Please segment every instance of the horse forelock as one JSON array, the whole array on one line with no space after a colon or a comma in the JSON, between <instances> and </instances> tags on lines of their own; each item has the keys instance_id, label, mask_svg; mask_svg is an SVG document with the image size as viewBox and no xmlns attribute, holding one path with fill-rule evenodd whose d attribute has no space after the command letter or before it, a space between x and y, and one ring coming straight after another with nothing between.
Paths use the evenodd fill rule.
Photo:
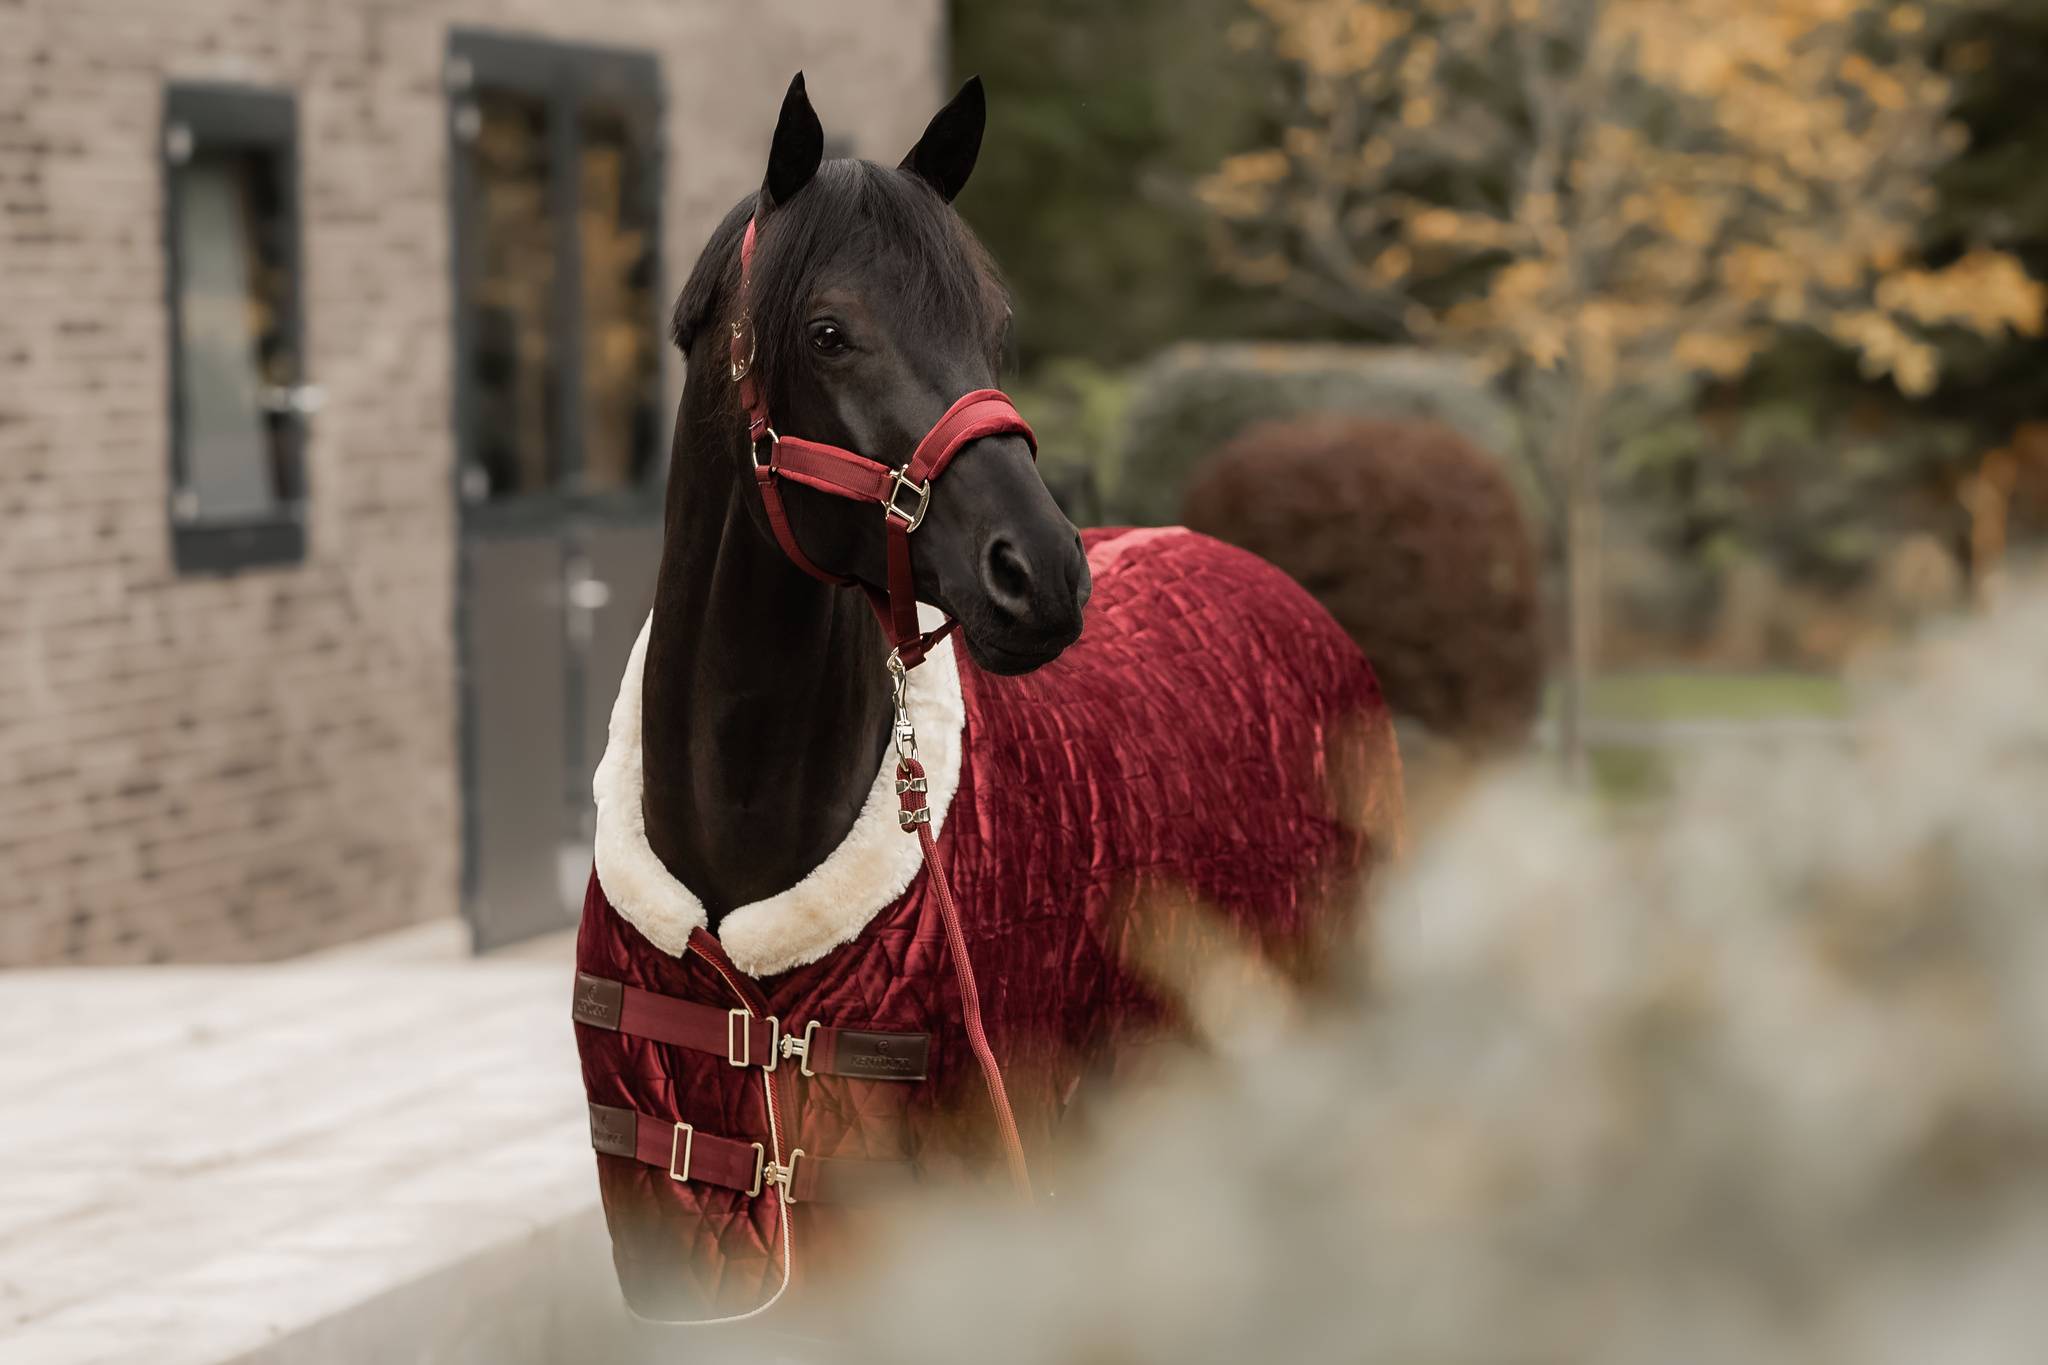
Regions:
<instances>
[{"instance_id":1,"label":"horse forelock","mask_svg":"<svg viewBox=\"0 0 2048 1365\"><path fill-rule=\"evenodd\" d=\"M791 376L803 346L813 300L825 275L844 271L901 294L909 312L929 334L973 339L999 361L1009 296L986 250L952 208L926 184L907 172L860 159L824 162L815 178L786 205L769 212L758 231L749 308L757 340L757 366L771 397Z\"/></svg>"}]
</instances>

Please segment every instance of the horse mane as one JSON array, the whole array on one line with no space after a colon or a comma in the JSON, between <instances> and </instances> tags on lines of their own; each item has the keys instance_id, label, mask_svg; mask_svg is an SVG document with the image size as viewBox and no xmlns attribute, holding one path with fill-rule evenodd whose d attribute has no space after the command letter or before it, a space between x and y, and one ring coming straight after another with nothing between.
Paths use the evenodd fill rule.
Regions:
<instances>
[{"instance_id":1,"label":"horse mane","mask_svg":"<svg viewBox=\"0 0 2048 1365\"><path fill-rule=\"evenodd\" d=\"M822 274L843 259L900 262L890 284L907 291L909 306L935 330L986 337L1000 361L1001 324L1008 311L1007 294L989 254L949 204L923 180L906 171L866 160L824 161L813 179L787 203L763 214L753 265L751 309L757 342L756 367L771 395L791 369L804 338L810 303ZM686 354L703 328L738 316L739 242L759 200L752 195L735 206L720 223L679 296L671 326L671 337Z\"/></svg>"}]
</instances>

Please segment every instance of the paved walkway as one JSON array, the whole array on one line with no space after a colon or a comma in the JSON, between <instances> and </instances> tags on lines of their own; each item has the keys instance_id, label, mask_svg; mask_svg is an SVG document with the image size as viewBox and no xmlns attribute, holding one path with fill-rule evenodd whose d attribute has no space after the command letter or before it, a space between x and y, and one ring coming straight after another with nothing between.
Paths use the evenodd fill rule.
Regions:
<instances>
[{"instance_id":1,"label":"paved walkway","mask_svg":"<svg viewBox=\"0 0 2048 1365\"><path fill-rule=\"evenodd\" d=\"M230 1361L516 1361L580 1358L620 1317L599 1215L570 1025L566 936L482 962L459 957L453 930L443 927L295 963L261 967L94 969L0 973L0 1361L217 1365Z\"/></svg>"}]
</instances>

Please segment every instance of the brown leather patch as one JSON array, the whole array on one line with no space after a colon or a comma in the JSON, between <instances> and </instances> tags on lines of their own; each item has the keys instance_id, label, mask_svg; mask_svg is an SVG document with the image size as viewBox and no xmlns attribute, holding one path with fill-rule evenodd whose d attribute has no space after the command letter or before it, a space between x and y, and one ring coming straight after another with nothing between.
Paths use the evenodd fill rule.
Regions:
<instances>
[{"instance_id":1,"label":"brown leather patch","mask_svg":"<svg viewBox=\"0 0 2048 1365\"><path fill-rule=\"evenodd\" d=\"M841 1030L837 1032L832 1069L838 1075L868 1079L918 1081L926 1078L930 1043L929 1035Z\"/></svg>"},{"instance_id":2,"label":"brown leather patch","mask_svg":"<svg viewBox=\"0 0 2048 1365\"><path fill-rule=\"evenodd\" d=\"M578 972L572 1006L572 1018L577 1022L614 1031L618 1030L624 989L621 983Z\"/></svg>"},{"instance_id":3,"label":"brown leather patch","mask_svg":"<svg viewBox=\"0 0 2048 1365\"><path fill-rule=\"evenodd\" d=\"M591 1144L597 1152L631 1159L637 1156L637 1114L632 1110L590 1103L588 1106Z\"/></svg>"}]
</instances>

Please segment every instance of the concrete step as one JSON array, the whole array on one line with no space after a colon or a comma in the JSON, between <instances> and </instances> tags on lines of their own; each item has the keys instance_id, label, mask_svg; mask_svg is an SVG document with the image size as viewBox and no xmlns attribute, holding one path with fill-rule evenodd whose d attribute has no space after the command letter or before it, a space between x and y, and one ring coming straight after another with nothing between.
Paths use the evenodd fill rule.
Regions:
<instances>
[{"instance_id":1,"label":"concrete step","mask_svg":"<svg viewBox=\"0 0 2048 1365\"><path fill-rule=\"evenodd\" d=\"M0 974L0 1347L7 1365L219 1365L223 1362L529 1362L674 1358L659 1336L634 1329L619 1303L602 1226L567 1001L569 953L564 939L507 959L472 960L444 952L366 951L269 966L54 970Z\"/></svg>"}]
</instances>

